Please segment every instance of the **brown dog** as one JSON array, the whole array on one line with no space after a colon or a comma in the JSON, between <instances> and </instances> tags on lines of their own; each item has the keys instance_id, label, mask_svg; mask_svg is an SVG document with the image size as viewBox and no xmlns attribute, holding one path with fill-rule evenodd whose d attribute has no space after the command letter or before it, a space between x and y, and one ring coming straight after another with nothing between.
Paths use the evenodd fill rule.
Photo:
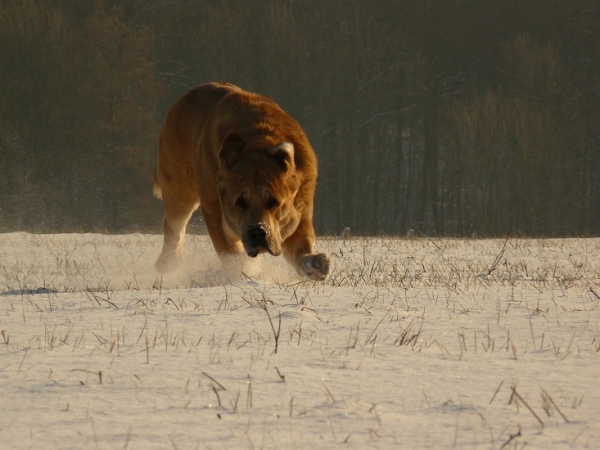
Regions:
<instances>
[{"instance_id":1,"label":"brown dog","mask_svg":"<svg viewBox=\"0 0 600 450\"><path fill-rule=\"evenodd\" d=\"M330 263L327 254L313 252L315 237L312 221L313 200L317 174L317 159L300 125L270 99L225 83L209 83L194 88L177 101L169 111L160 137L157 167L154 186L155 194L163 200L165 209L163 250L155 265L162 272L174 267L183 257L183 242L186 226L193 212L200 207L216 252L221 256L241 254L244 250L251 258L265 252L275 255L283 254L287 261L302 275L314 280L323 280L328 276Z\"/></svg>"}]
</instances>

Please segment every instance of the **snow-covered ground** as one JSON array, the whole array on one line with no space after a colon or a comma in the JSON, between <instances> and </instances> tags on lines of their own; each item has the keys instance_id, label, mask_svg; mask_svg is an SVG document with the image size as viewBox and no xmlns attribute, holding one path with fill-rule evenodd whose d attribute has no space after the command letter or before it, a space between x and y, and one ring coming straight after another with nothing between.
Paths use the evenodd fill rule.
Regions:
<instances>
[{"instance_id":1,"label":"snow-covered ground","mask_svg":"<svg viewBox=\"0 0 600 450\"><path fill-rule=\"evenodd\" d=\"M262 257L257 261L246 261L239 271L223 271L206 236L188 236L185 268L175 275L160 277L152 267L161 247L161 236L45 235L13 233L0 236L0 448L200 449L439 448L597 448L600 444L600 239L527 240L383 239L320 239L318 248L330 252L335 265L330 279L324 283L303 282L289 270L282 258Z\"/></svg>"}]
</instances>

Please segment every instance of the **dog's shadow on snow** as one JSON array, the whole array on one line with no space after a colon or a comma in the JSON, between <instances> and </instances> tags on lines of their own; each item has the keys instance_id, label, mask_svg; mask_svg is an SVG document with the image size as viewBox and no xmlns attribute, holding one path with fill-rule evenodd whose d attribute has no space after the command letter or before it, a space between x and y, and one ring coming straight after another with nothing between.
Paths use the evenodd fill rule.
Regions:
<instances>
[{"instance_id":1,"label":"dog's shadow on snow","mask_svg":"<svg viewBox=\"0 0 600 450\"><path fill-rule=\"evenodd\" d=\"M3 292L0 292L0 297L7 296L14 296L33 295L54 294L60 292L56 289L44 287L31 288L24 287L21 289L15 289Z\"/></svg>"}]
</instances>

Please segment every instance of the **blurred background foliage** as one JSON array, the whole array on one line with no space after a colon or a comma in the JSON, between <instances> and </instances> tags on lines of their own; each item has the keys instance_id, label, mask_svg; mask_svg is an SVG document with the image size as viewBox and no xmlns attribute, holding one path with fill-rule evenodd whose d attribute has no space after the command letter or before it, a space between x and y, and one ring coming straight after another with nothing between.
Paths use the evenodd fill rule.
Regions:
<instances>
[{"instance_id":1,"label":"blurred background foliage","mask_svg":"<svg viewBox=\"0 0 600 450\"><path fill-rule=\"evenodd\" d=\"M1 0L0 13L0 231L71 232L160 232L162 204L151 196L158 134L168 107L190 87L209 81L228 81L272 97L303 125L320 159L320 174L315 210L317 232L338 234L347 225L357 234L404 234L410 228L427 235L480 236L518 235L537 236L599 235L600 231L600 5L597 0L324 0L51 0Z\"/></svg>"}]
</instances>

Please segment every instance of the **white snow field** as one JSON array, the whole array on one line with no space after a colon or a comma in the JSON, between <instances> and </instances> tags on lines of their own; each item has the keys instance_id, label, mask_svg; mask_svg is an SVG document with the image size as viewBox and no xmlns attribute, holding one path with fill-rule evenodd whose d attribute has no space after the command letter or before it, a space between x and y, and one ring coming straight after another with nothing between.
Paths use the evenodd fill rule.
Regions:
<instances>
[{"instance_id":1,"label":"white snow field","mask_svg":"<svg viewBox=\"0 0 600 450\"><path fill-rule=\"evenodd\" d=\"M0 449L224 449L415 448L563 449L600 448L600 239L491 240L360 238L346 240L321 238L317 248L331 253L334 266L330 279L323 283L305 282L293 274L281 257L262 256L238 269L222 270L207 236L186 237L187 261L177 274L160 278L152 266L162 247L160 235L40 235L12 233L0 235Z\"/></svg>"}]
</instances>

